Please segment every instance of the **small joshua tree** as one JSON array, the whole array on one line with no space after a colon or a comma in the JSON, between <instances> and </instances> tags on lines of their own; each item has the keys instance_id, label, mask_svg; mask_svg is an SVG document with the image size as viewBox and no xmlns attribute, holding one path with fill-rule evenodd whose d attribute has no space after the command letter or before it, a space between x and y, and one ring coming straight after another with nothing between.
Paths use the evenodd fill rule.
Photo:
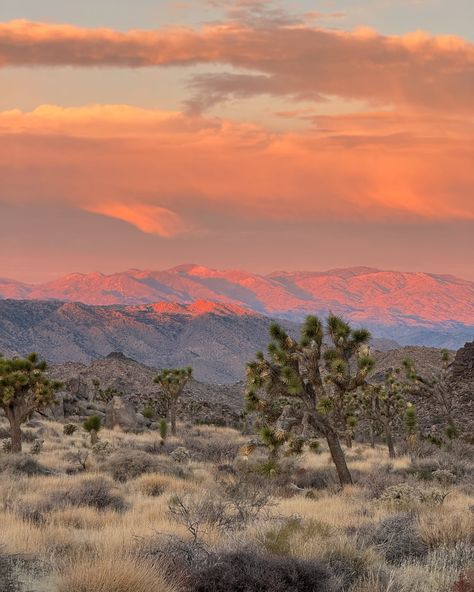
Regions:
<instances>
[{"instance_id":1,"label":"small joshua tree","mask_svg":"<svg viewBox=\"0 0 474 592\"><path fill-rule=\"evenodd\" d=\"M37 354L33 353L27 357L8 359L0 357L0 406L4 411L11 427L11 449L14 454L22 451L22 440L21 425L30 417L33 412L52 405L55 401L55 393L61 386L60 382L50 380L44 375L47 368L46 362L39 360Z\"/></svg>"},{"instance_id":2,"label":"small joshua tree","mask_svg":"<svg viewBox=\"0 0 474 592\"><path fill-rule=\"evenodd\" d=\"M412 451L416 442L417 434L417 427L418 423L417 418L416 409L413 405L409 405L406 410L405 415L405 425L407 433L407 440Z\"/></svg>"},{"instance_id":3,"label":"small joshua tree","mask_svg":"<svg viewBox=\"0 0 474 592\"><path fill-rule=\"evenodd\" d=\"M380 384L370 384L360 392L359 403L359 411L370 423L373 429L380 426L383 430L390 458L396 458L396 453L393 439L392 428L396 420L403 416L408 406L405 395L409 389L409 383L401 378L402 371L398 368L390 371L385 375L384 382Z\"/></svg>"},{"instance_id":4,"label":"small joshua tree","mask_svg":"<svg viewBox=\"0 0 474 592\"><path fill-rule=\"evenodd\" d=\"M260 352L256 354L256 359L247 365L247 409L258 414L257 424L261 428L274 457L281 444L287 441L298 452L304 442L312 442L316 434L325 437L342 486L353 483L340 442L340 435L347 437L350 426L353 407L353 394L366 383L366 378L374 363L365 346L371 337L367 330L352 330L348 324L338 317L330 315L327 325L327 332L332 345L323 353L324 328L320 320L312 315L307 318L298 341L289 336L280 325L273 323L270 328L271 341L268 347L269 357Z\"/></svg>"},{"instance_id":5,"label":"small joshua tree","mask_svg":"<svg viewBox=\"0 0 474 592\"><path fill-rule=\"evenodd\" d=\"M101 419L98 415L93 415L88 418L83 424L83 428L90 434L91 445L97 444L98 440L98 433L102 426L101 423Z\"/></svg>"},{"instance_id":6,"label":"small joshua tree","mask_svg":"<svg viewBox=\"0 0 474 592\"><path fill-rule=\"evenodd\" d=\"M168 425L166 419L162 418L159 423L159 431L161 439L161 444L163 447L166 441L168 429Z\"/></svg>"},{"instance_id":7,"label":"small joshua tree","mask_svg":"<svg viewBox=\"0 0 474 592\"><path fill-rule=\"evenodd\" d=\"M191 366L186 368L176 369L167 369L163 370L155 377L154 382L160 385L164 395L171 426L171 433L176 436L176 426L177 404L186 384L192 375L192 370Z\"/></svg>"}]
</instances>

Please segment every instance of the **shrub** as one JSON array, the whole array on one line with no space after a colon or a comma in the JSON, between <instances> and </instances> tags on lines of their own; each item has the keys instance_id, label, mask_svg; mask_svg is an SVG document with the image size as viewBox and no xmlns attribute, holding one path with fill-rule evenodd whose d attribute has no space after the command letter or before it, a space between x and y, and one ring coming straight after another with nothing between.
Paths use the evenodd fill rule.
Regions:
<instances>
[{"instance_id":1,"label":"shrub","mask_svg":"<svg viewBox=\"0 0 474 592\"><path fill-rule=\"evenodd\" d=\"M109 456L103 465L103 469L109 473L117 481L124 482L146 473L155 472L160 468L156 457L143 451L133 450L122 450L115 452Z\"/></svg>"},{"instance_id":2,"label":"shrub","mask_svg":"<svg viewBox=\"0 0 474 592\"><path fill-rule=\"evenodd\" d=\"M239 450L239 444L236 442L229 439L217 438L208 439L191 437L184 437L184 444L188 450L192 451L194 457L198 459L198 460L207 461L217 464L232 462L236 456Z\"/></svg>"},{"instance_id":3,"label":"shrub","mask_svg":"<svg viewBox=\"0 0 474 592\"><path fill-rule=\"evenodd\" d=\"M331 536L325 547L321 547L321 558L328 567L336 583L336 588L338 592L348 592L354 583L370 575L379 566L380 562L379 558L372 548L360 545L356 539L341 535Z\"/></svg>"},{"instance_id":4,"label":"shrub","mask_svg":"<svg viewBox=\"0 0 474 592\"><path fill-rule=\"evenodd\" d=\"M5 473L17 475L24 475L29 476L50 474L50 472L47 468L43 466L35 459L30 456L24 455L10 455L6 456L0 457L0 473Z\"/></svg>"},{"instance_id":5,"label":"shrub","mask_svg":"<svg viewBox=\"0 0 474 592\"><path fill-rule=\"evenodd\" d=\"M401 483L387 487L380 496L379 500L390 505L399 506L403 506L408 505L422 501L422 495L420 490L406 483Z\"/></svg>"},{"instance_id":6,"label":"shrub","mask_svg":"<svg viewBox=\"0 0 474 592\"><path fill-rule=\"evenodd\" d=\"M206 566L193 572L185 589L194 592L227 592L234 591L257 592L330 592L330 575L327 570L316 561L306 561L299 559L266 555L244 550L212 556Z\"/></svg>"},{"instance_id":7,"label":"shrub","mask_svg":"<svg viewBox=\"0 0 474 592\"><path fill-rule=\"evenodd\" d=\"M304 489L312 489L321 490L331 488L337 488L339 482L335 470L329 467L325 468L308 470L303 469L297 470L293 482L298 487Z\"/></svg>"},{"instance_id":8,"label":"shrub","mask_svg":"<svg viewBox=\"0 0 474 592\"><path fill-rule=\"evenodd\" d=\"M101 511L105 510L124 511L127 506L123 498L115 491L112 483L108 480L101 477L93 477L84 480L65 489L54 492L45 503L46 507L51 509L65 507L69 505L76 506L85 506L94 508Z\"/></svg>"},{"instance_id":9,"label":"shrub","mask_svg":"<svg viewBox=\"0 0 474 592\"><path fill-rule=\"evenodd\" d=\"M6 555L0 554L0 590L3 592L20 592L20 587L18 579L16 576L14 566L11 558Z\"/></svg>"},{"instance_id":10,"label":"shrub","mask_svg":"<svg viewBox=\"0 0 474 592\"><path fill-rule=\"evenodd\" d=\"M104 440L96 443L92 446L92 452L96 457L100 459L104 459L109 456L113 453L114 449L112 445L109 441Z\"/></svg>"},{"instance_id":11,"label":"shrub","mask_svg":"<svg viewBox=\"0 0 474 592\"><path fill-rule=\"evenodd\" d=\"M191 456L188 450L181 446L173 450L170 454L171 457L175 462L180 463L186 463L190 461Z\"/></svg>"},{"instance_id":12,"label":"shrub","mask_svg":"<svg viewBox=\"0 0 474 592\"><path fill-rule=\"evenodd\" d=\"M269 529L260 536L257 539L264 549L268 552L274 555L278 555L282 556L289 555L291 550L291 540L294 534L300 530L302 526L300 518L291 517L279 525Z\"/></svg>"},{"instance_id":13,"label":"shrub","mask_svg":"<svg viewBox=\"0 0 474 592\"><path fill-rule=\"evenodd\" d=\"M12 443L10 438L7 438L2 440L1 445L2 451L6 453L11 453L12 451Z\"/></svg>"},{"instance_id":14,"label":"shrub","mask_svg":"<svg viewBox=\"0 0 474 592\"><path fill-rule=\"evenodd\" d=\"M361 529L360 534L362 541L366 544L375 546L377 550L385 559L388 563L397 564L408 558L420 558L426 555L429 549L417 530L415 516L408 513L397 513L386 518L376 524L369 524Z\"/></svg>"},{"instance_id":15,"label":"shrub","mask_svg":"<svg viewBox=\"0 0 474 592\"><path fill-rule=\"evenodd\" d=\"M362 486L367 492L369 499L379 498L388 487L395 485L400 481L400 476L393 471L393 465L389 463L379 465L375 465L370 472L362 472L355 481L357 485Z\"/></svg>"},{"instance_id":16,"label":"shrub","mask_svg":"<svg viewBox=\"0 0 474 592\"><path fill-rule=\"evenodd\" d=\"M154 407L150 405L146 405L143 409L142 414L146 419L150 419L150 420L154 418L156 412Z\"/></svg>"},{"instance_id":17,"label":"shrub","mask_svg":"<svg viewBox=\"0 0 474 592\"><path fill-rule=\"evenodd\" d=\"M166 491L167 487L167 483L166 478L163 478L163 476L158 474L145 474L138 478L135 485L138 491L144 495L152 497L157 497L161 495Z\"/></svg>"},{"instance_id":18,"label":"shrub","mask_svg":"<svg viewBox=\"0 0 474 592\"><path fill-rule=\"evenodd\" d=\"M41 452L43 448L43 440L37 439L33 442L33 443L30 448L30 454L35 455L39 455Z\"/></svg>"},{"instance_id":19,"label":"shrub","mask_svg":"<svg viewBox=\"0 0 474 592\"><path fill-rule=\"evenodd\" d=\"M457 479L456 475L450 471L445 469L438 469L432 472L432 476L435 480L442 484L447 485L455 483Z\"/></svg>"},{"instance_id":20,"label":"shrub","mask_svg":"<svg viewBox=\"0 0 474 592\"><path fill-rule=\"evenodd\" d=\"M77 425L70 423L64 425L63 430L64 435L70 436L74 434L77 431L78 427Z\"/></svg>"}]
</instances>

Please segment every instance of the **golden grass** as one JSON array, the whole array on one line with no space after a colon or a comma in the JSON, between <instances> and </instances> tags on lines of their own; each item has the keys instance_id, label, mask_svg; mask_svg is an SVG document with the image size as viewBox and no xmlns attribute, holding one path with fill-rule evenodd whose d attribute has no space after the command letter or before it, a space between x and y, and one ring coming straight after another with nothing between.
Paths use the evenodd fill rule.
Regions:
<instances>
[{"instance_id":1,"label":"golden grass","mask_svg":"<svg viewBox=\"0 0 474 592\"><path fill-rule=\"evenodd\" d=\"M138 560L132 557L107 557L96 559L91 562L86 560L73 563L63 569L62 574L57 577L57 592L177 592L177 587L169 583L158 566Z\"/></svg>"},{"instance_id":2,"label":"golden grass","mask_svg":"<svg viewBox=\"0 0 474 592\"><path fill-rule=\"evenodd\" d=\"M190 540L185 526L174 522L168 511L169 500L173 495L212 496L216 493L215 466L206 460L189 462L187 478L157 472L142 475L125 483L115 483L100 471L100 461L90 454L87 471L65 474L71 463L65 456L73 450L87 450L89 437L80 430L72 436L65 436L60 423L44 422L44 448L36 460L57 474L27 477L22 475L0 479L0 545L2 552L34 558L44 563L50 570L49 579L31 579L27 589L36 592L179 592L178 582L168 583L161 568L135 558L141 542L148 537L172 535ZM374 548L363 548L352 533L399 510L369 499L368 490L361 485L353 485L341 491L316 490L312 499L303 493L288 497L274 497L272 506L255 523L246 525L241 531L229 533L205 523L200 530L203 541L212 549L232 546L236 540L262 545L265 533L286 519L297 517L304 526L291 533L288 553L292 556L330 563L335 557L361 569L362 576L355 578L350 592L449 592L458 574L455 569L441 562L432 566L410 561L400 567L388 566ZM446 548L453 549L473 542L474 516L468 509L474 504L474 497L460 487L454 487L440 507L421 504L414 505L419 533L430 549ZM62 503L47 509L38 521L21 510L39 508L59 492L80 486L84 481L101 474L112 484L113 492L125 501L126 511L117 511ZM410 463L408 456L390 460L385 447L356 446L347 451L350 468L364 474L375 474L381 466L391 463L394 471L406 469ZM101 430L100 437L117 449L145 449L160 444L157 433L128 434L118 431ZM248 438L229 428L200 426L189 429L188 435L206 442L234 442L240 445ZM305 453L299 465L309 471L332 467L328 451L323 448L322 454ZM180 437L167 441L173 446L183 445ZM433 484L417 482L417 487L430 488Z\"/></svg>"}]
</instances>

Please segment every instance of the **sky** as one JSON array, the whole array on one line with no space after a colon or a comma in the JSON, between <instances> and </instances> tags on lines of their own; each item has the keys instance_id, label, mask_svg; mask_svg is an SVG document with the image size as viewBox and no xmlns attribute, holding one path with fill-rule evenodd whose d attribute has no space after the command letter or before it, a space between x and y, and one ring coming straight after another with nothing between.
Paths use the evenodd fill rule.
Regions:
<instances>
[{"instance_id":1,"label":"sky","mask_svg":"<svg viewBox=\"0 0 474 592\"><path fill-rule=\"evenodd\" d=\"M62 0L1 0L0 13L0 277L32 282L45 281L72 272L111 272L134 268L160 269L189 262L220 268L242 268L261 273L277 270L315 270L364 265L386 269L447 273L474 280L474 3L470 0L117 0L70 2Z\"/></svg>"}]
</instances>

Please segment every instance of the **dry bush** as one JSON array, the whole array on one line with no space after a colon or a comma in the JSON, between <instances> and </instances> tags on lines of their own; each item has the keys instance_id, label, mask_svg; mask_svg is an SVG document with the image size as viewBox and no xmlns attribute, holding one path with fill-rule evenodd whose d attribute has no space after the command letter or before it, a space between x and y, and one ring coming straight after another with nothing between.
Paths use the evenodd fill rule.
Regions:
<instances>
[{"instance_id":1,"label":"dry bush","mask_svg":"<svg viewBox=\"0 0 474 592\"><path fill-rule=\"evenodd\" d=\"M157 470L157 462L156 457L142 451L136 450L121 450L114 453L102 464L101 468L110 474L117 481L124 482L137 477L145 473L153 472Z\"/></svg>"},{"instance_id":2,"label":"dry bush","mask_svg":"<svg viewBox=\"0 0 474 592\"><path fill-rule=\"evenodd\" d=\"M78 482L72 482L48 492L38 503L36 508L30 508L31 513L34 511L44 513L69 507L90 507L100 511L111 510L122 512L128 507L123 498L118 492L113 482L102 476L92 476L84 479Z\"/></svg>"},{"instance_id":3,"label":"dry bush","mask_svg":"<svg viewBox=\"0 0 474 592\"><path fill-rule=\"evenodd\" d=\"M101 510L111 509L117 511L122 511L126 509L127 505L122 496L120 496L113 484L103 477L99 476L83 480L76 486L65 491L66 501L73 506L86 506Z\"/></svg>"},{"instance_id":4,"label":"dry bush","mask_svg":"<svg viewBox=\"0 0 474 592\"><path fill-rule=\"evenodd\" d=\"M126 450L122 449L110 455L101 465L101 469L111 475L116 481L123 482L131 480L147 473L161 473L174 476L181 478L186 478L191 476L192 470L188 467L179 466L170 459L156 456L143 451L134 449Z\"/></svg>"},{"instance_id":5,"label":"dry bush","mask_svg":"<svg viewBox=\"0 0 474 592\"><path fill-rule=\"evenodd\" d=\"M205 439L198 437L184 436L183 441L183 445L190 451L195 459L206 462L210 462L216 464L229 463L233 461L237 455L240 447L239 442L226 438L215 438Z\"/></svg>"},{"instance_id":6,"label":"dry bush","mask_svg":"<svg viewBox=\"0 0 474 592\"><path fill-rule=\"evenodd\" d=\"M163 572L157 566L134 558L114 557L76 563L65 568L57 579L57 592L176 592L177 588L168 582Z\"/></svg>"},{"instance_id":7,"label":"dry bush","mask_svg":"<svg viewBox=\"0 0 474 592\"><path fill-rule=\"evenodd\" d=\"M375 524L368 524L362 527L359 532L360 544L373 545L389 564L398 564L408 558L418 559L424 557L428 551L428 546L418 531L416 521L415 515L408 513L398 513L387 517Z\"/></svg>"},{"instance_id":8,"label":"dry bush","mask_svg":"<svg viewBox=\"0 0 474 592\"><path fill-rule=\"evenodd\" d=\"M408 561L399 568L393 572L396 592L449 592L454 589L454 583L459 580L460 574L468 570L474 563L474 547L464 543L450 549L441 547L428 554L423 562Z\"/></svg>"},{"instance_id":9,"label":"dry bush","mask_svg":"<svg viewBox=\"0 0 474 592\"><path fill-rule=\"evenodd\" d=\"M144 474L137 478L134 483L134 488L142 494L152 497L159 497L168 490L169 484L167 477L159 474Z\"/></svg>"},{"instance_id":10,"label":"dry bush","mask_svg":"<svg viewBox=\"0 0 474 592\"><path fill-rule=\"evenodd\" d=\"M17 576L15 572L14 565L12 558L6 555L0 554L0 590L3 592L20 592L20 588Z\"/></svg>"},{"instance_id":11,"label":"dry bush","mask_svg":"<svg viewBox=\"0 0 474 592\"><path fill-rule=\"evenodd\" d=\"M0 455L0 473L5 473L11 475L24 475L28 476L45 475L49 474L52 472L42 465L35 459L30 456L21 454L7 454L3 455Z\"/></svg>"},{"instance_id":12,"label":"dry bush","mask_svg":"<svg viewBox=\"0 0 474 592\"><path fill-rule=\"evenodd\" d=\"M297 470L293 479L293 483L299 488L304 489L314 489L318 490L329 489L336 491L340 486L335 469L328 467L313 469L301 469Z\"/></svg>"},{"instance_id":13,"label":"dry bush","mask_svg":"<svg viewBox=\"0 0 474 592\"><path fill-rule=\"evenodd\" d=\"M474 543L474 513L467 511L457 510L452 510L449 512L430 512L421 514L418 519L418 528L423 541L431 548L435 548L440 546L453 547L460 543Z\"/></svg>"},{"instance_id":14,"label":"dry bush","mask_svg":"<svg viewBox=\"0 0 474 592\"><path fill-rule=\"evenodd\" d=\"M253 550L241 550L233 552L228 552L210 557L207 566L194 571L189 579L189 583L185 590L191 592L227 592L234 591L257 592L328 592L332 590L330 573L318 561L306 561L299 559L259 554Z\"/></svg>"},{"instance_id":15,"label":"dry bush","mask_svg":"<svg viewBox=\"0 0 474 592\"><path fill-rule=\"evenodd\" d=\"M329 569L337 583L337 588L338 592L350 591L352 585L362 579L367 577L372 573L380 568L380 563L379 559L370 548L360 546L355 539L349 538L347 536L339 535L329 539L321 549L319 557Z\"/></svg>"},{"instance_id":16,"label":"dry bush","mask_svg":"<svg viewBox=\"0 0 474 592\"><path fill-rule=\"evenodd\" d=\"M369 499L379 498L386 489L400 482L401 478L400 474L394 471L392 463L386 463L382 464L375 464L369 471L360 473L355 480L355 483L361 487L363 487Z\"/></svg>"}]
</instances>

